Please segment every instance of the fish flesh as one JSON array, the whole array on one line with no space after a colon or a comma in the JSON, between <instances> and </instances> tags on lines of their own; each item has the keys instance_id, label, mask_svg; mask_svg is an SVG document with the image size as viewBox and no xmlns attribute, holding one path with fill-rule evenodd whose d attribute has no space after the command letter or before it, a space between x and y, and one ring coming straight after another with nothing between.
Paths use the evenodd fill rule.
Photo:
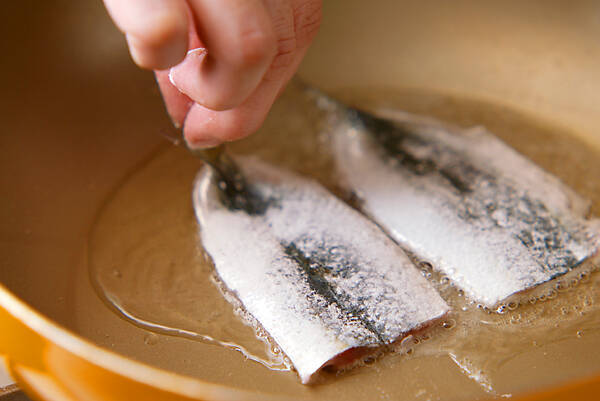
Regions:
<instances>
[{"instance_id":1,"label":"fish flesh","mask_svg":"<svg viewBox=\"0 0 600 401\"><path fill-rule=\"evenodd\" d=\"M496 308L513 295L564 274L596 255L600 244L598 220L586 220L589 204L557 178L546 172L483 128L462 129L404 113L394 113L393 118L381 118L322 99L322 104L330 114L327 125L336 166L344 186L355 194L362 210L404 248L432 265L465 291L470 298L488 307Z\"/></svg>"},{"instance_id":2,"label":"fish flesh","mask_svg":"<svg viewBox=\"0 0 600 401\"><path fill-rule=\"evenodd\" d=\"M218 195L219 183L216 174L207 167L197 177L193 194L193 203L199 223L201 239L204 249L211 257L220 280L239 301L243 307L265 330L292 362L303 383L309 383L321 368L331 365L338 366L348 364L358 357L390 344L444 316L450 308L397 245L372 222L337 198L316 182L251 158L237 158L237 162L241 167L252 195L262 207L253 208L253 213L226 205Z\"/></svg>"}]
</instances>

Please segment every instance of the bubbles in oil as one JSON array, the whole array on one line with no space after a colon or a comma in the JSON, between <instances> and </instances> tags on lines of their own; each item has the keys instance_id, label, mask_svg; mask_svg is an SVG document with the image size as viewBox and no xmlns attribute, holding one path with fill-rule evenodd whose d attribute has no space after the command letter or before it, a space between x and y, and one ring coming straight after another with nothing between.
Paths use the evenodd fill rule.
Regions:
<instances>
[{"instance_id":1,"label":"bubbles in oil","mask_svg":"<svg viewBox=\"0 0 600 401\"><path fill-rule=\"evenodd\" d=\"M159 336L157 334L153 333L150 333L145 336L144 337L144 343L147 345L155 345L157 344L159 340Z\"/></svg>"},{"instance_id":2,"label":"bubbles in oil","mask_svg":"<svg viewBox=\"0 0 600 401\"><path fill-rule=\"evenodd\" d=\"M592 331L600 340L600 311L595 305L599 296L600 274L595 274L596 268L589 262L558 279L545 283L522 294L516 294L494 309L470 300L461 289L457 288L442 275L436 272L430 262L413 259L423 274L438 290L454 311L436 327L430 328L426 333L432 340L425 344L416 337L418 346L412 345L411 351L418 350L418 355L436 355L443 351L452 356L455 363L485 391L496 395L494 376L511 360L518 359L520 355L532 353L532 349L541 349L576 338L581 339L586 331Z\"/></svg>"},{"instance_id":3,"label":"bubbles in oil","mask_svg":"<svg viewBox=\"0 0 600 401\"><path fill-rule=\"evenodd\" d=\"M128 178L109 200L99 215L90 238L90 274L95 287L109 306L136 324L154 332L142 336L145 346L162 347L161 332L231 348L272 369L289 370L290 362L264 332L240 309L226 300L213 277L210 259L198 246L199 238L190 199L192 181L200 164L183 150L169 147ZM449 356L464 373L478 383L484 391L495 392L496 376L511 359L536 350L543 352L549 345L572 340L582 342L597 338L600 345L598 301L600 280L593 267L586 267L512 299L492 310L469 300L462 290L455 288L447 278L436 273L430 261L416 261L423 275L433 283L452 308L453 312L432 326L411 334L396 344L392 353L386 356L371 356L364 361L365 369L394 371L410 360L416 366L429 357ZM253 153L265 160L313 177L339 195L330 160L324 155L327 139L313 134L317 131L294 100L288 108L268 120L263 132L233 147L236 153ZM532 140L515 132L509 117L506 127L500 122L487 127L492 131L504 135L504 139L557 175L561 170L552 168L557 152L563 158L571 157L567 147L544 154L545 147L536 146L539 135ZM578 180L594 177L593 170L572 170L569 176L560 176L568 183L579 183L578 189L587 187ZM600 207L600 187L594 187L582 195L592 197ZM393 384L382 386L384 392L394 400ZM466 123L471 124L471 109L467 108ZM360 380L360 369L352 375L352 380ZM433 385L423 391L436 393ZM432 111L444 117L446 110ZM502 223L504 216L497 215L497 220ZM251 364L257 369L263 369L259 364ZM428 114L430 110L414 110ZM284 124L289 130L282 132Z\"/></svg>"},{"instance_id":4,"label":"bubbles in oil","mask_svg":"<svg viewBox=\"0 0 600 401\"><path fill-rule=\"evenodd\" d=\"M199 164L175 147L160 154L113 196L100 214L91 236L89 258L91 279L98 292L106 303L123 317L142 327L157 333L168 334L219 345L239 351L246 357L274 369L288 369L280 355L271 353L269 342L257 340L254 328L242 321L235 309L221 294L213 279L210 259L199 247L199 237L191 208L190 185ZM145 345L155 345L160 337L153 333L144 337Z\"/></svg>"},{"instance_id":5,"label":"bubbles in oil","mask_svg":"<svg viewBox=\"0 0 600 401\"><path fill-rule=\"evenodd\" d=\"M448 319L441 323L441 325L443 328L448 330L454 328L456 325L456 321L453 319Z\"/></svg>"}]
</instances>

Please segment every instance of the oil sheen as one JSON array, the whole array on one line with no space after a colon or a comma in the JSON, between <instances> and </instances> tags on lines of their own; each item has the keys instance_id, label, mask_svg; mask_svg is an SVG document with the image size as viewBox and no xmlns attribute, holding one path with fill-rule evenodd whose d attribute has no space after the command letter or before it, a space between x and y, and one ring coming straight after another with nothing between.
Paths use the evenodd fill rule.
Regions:
<instances>
[{"instance_id":1,"label":"oil sheen","mask_svg":"<svg viewBox=\"0 0 600 401\"><path fill-rule=\"evenodd\" d=\"M184 367L166 356L159 366L204 379L213 380L204 369L193 370L193 365L210 366L211 347L220 347L227 353L237 353L243 357L230 359L229 377L220 381L229 385L296 399L398 399L471 399L479 397L506 396L600 372L600 359L592 355L600 346L600 278L591 262L559 280L534 288L520 302L510 302L494 312L472 302L426 263L415 260L425 277L433 283L454 310L446 320L424 332L404 339L395 350L348 372L325 372L322 383L309 387L300 385L286 358L260 327L254 326L242 310L226 300L226 293L213 273L212 263L202 249L191 201L192 182L202 164L180 147L166 144L133 171L129 172L107 201L99 213L90 235L89 262L91 281L102 300L119 315L138 327L148 348L160 342L168 349L169 337L186 338L192 350ZM569 132L502 106L420 90L351 89L337 93L337 98L366 109L392 108L430 116L465 127L481 125L592 201L592 214L599 215L600 209L600 149ZM231 151L240 154L253 154L265 161L313 178L344 199L347 195L339 189L328 147L328 138L318 135L321 112L297 85L292 85L280 99L259 133L230 147ZM257 378L250 385L244 376ZM144 356L130 355L144 361Z\"/></svg>"}]
</instances>

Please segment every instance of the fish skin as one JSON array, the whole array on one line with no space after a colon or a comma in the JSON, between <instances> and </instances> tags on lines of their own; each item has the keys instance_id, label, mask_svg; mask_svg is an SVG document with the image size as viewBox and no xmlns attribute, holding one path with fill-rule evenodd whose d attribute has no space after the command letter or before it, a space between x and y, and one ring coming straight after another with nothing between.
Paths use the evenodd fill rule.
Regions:
<instances>
[{"instance_id":1,"label":"fish skin","mask_svg":"<svg viewBox=\"0 0 600 401\"><path fill-rule=\"evenodd\" d=\"M292 362L303 383L309 383L320 369L348 350L365 347L378 348L389 344L445 315L450 309L399 247L373 223L338 199L315 182L252 159L237 159L253 191L269 204L262 215L250 215L240 210L229 210L218 201L214 176L209 169L204 169L197 178L193 194L194 207L199 222L202 245L213 260L216 272L223 283L270 335Z\"/></svg>"},{"instance_id":2,"label":"fish skin","mask_svg":"<svg viewBox=\"0 0 600 401\"><path fill-rule=\"evenodd\" d=\"M347 109L330 101L324 103L331 115L327 129L331 134L333 155L344 186L357 195L363 212L379 224L398 243L445 274L471 298L489 307L496 307L508 297L566 273L597 254L600 245L598 221L584 219L590 205L568 187L482 128L463 130L405 113L395 114L396 121L375 117L355 110Z\"/></svg>"}]
</instances>

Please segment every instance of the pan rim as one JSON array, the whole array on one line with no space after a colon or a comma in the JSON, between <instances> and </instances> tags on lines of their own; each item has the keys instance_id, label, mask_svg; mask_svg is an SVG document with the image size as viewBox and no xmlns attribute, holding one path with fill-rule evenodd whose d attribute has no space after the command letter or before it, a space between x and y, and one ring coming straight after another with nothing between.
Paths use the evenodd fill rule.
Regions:
<instances>
[{"instance_id":1,"label":"pan rim","mask_svg":"<svg viewBox=\"0 0 600 401\"><path fill-rule=\"evenodd\" d=\"M102 347L63 327L45 316L19 298L0 282L0 307L15 319L41 337L94 365L113 373L151 387L193 399L238 399L242 397L260 394L268 398L267 394L260 391L252 391L237 389L223 385L183 375L146 364Z\"/></svg>"}]
</instances>

